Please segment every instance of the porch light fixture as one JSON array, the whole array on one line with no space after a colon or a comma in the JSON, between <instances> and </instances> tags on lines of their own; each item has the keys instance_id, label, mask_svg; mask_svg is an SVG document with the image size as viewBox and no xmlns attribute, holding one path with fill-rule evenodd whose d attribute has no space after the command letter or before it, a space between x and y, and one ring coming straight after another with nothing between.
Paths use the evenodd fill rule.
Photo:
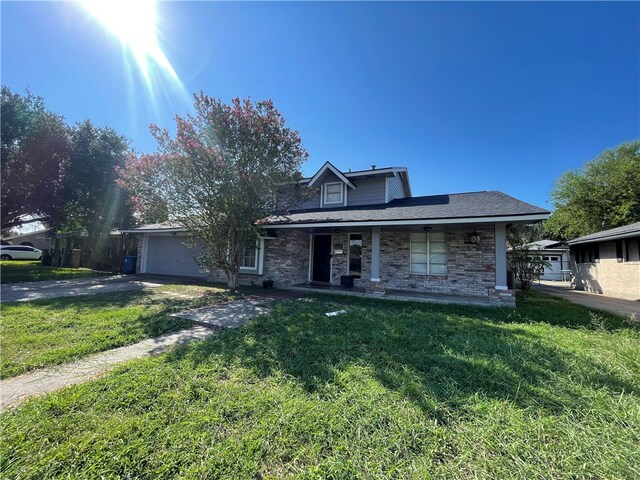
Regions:
<instances>
[{"instance_id":1,"label":"porch light fixture","mask_svg":"<svg viewBox=\"0 0 640 480\"><path fill-rule=\"evenodd\" d=\"M475 244L479 244L481 240L481 238L477 231L470 236L470 243Z\"/></svg>"}]
</instances>

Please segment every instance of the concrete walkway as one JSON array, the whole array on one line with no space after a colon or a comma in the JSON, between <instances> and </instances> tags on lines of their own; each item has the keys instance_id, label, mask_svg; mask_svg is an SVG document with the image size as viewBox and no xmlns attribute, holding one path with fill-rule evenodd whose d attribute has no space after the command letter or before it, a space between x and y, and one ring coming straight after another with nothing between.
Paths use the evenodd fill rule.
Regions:
<instances>
[{"instance_id":1,"label":"concrete walkway","mask_svg":"<svg viewBox=\"0 0 640 480\"><path fill-rule=\"evenodd\" d=\"M138 290L148 287L157 287L160 283L139 280L131 276L118 275L118 276L101 277L51 281L31 282L0 285L0 302L22 302L35 300L96 294Z\"/></svg>"},{"instance_id":2,"label":"concrete walkway","mask_svg":"<svg viewBox=\"0 0 640 480\"><path fill-rule=\"evenodd\" d=\"M204 326L214 327L237 328L254 317L268 313L268 308L261 305L264 300L259 298L245 298L239 300L206 306L177 313L170 315L174 317L185 318Z\"/></svg>"},{"instance_id":3,"label":"concrete walkway","mask_svg":"<svg viewBox=\"0 0 640 480\"><path fill-rule=\"evenodd\" d=\"M634 316L640 320L640 301L626 300L609 297L599 294L590 293L578 290L573 290L568 282L541 282L540 284L536 283L532 285L533 289L556 296L586 307L611 312L626 317L630 317Z\"/></svg>"},{"instance_id":4,"label":"concrete walkway","mask_svg":"<svg viewBox=\"0 0 640 480\"><path fill-rule=\"evenodd\" d=\"M71 363L50 367L0 381L0 409L18 405L31 397L43 395L68 386L86 382L105 374L121 363L131 360L159 354L174 346L205 338L216 333L217 330L200 326L145 340L135 344L91 355Z\"/></svg>"},{"instance_id":5,"label":"concrete walkway","mask_svg":"<svg viewBox=\"0 0 640 480\"><path fill-rule=\"evenodd\" d=\"M68 386L86 382L106 373L119 364L131 360L159 354L174 346L206 338L216 333L222 328L234 328L259 315L267 313L267 308L258 304L265 299L254 299L248 298L186 311L174 316L189 318L202 325L150 339L144 340L138 343L91 355L70 363L43 369L0 381L0 409L15 406L34 396L43 395Z\"/></svg>"}]
</instances>

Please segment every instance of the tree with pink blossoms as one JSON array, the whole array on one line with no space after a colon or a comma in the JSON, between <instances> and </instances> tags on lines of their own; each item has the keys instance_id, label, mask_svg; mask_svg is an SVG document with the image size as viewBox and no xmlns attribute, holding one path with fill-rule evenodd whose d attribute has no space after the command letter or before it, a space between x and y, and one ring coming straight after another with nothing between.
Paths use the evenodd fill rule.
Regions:
<instances>
[{"instance_id":1,"label":"tree with pink blossoms","mask_svg":"<svg viewBox=\"0 0 640 480\"><path fill-rule=\"evenodd\" d=\"M120 185L129 190L141 220L168 220L186 227L190 235L191 243L204 246L203 252L196 260L205 272L218 268L225 272L229 289L237 288L240 263L245 248L254 248L261 230L254 222L283 208L297 204L303 194L297 186L301 176L300 169L308 154L302 146L298 132L285 127L285 120L270 100L257 102L235 98L230 105L200 93L195 96L195 113L184 117L176 116L176 136L171 136L168 130L152 126L151 131L158 142L158 151L151 155L131 156L123 169L119 170Z\"/></svg>"}]
</instances>

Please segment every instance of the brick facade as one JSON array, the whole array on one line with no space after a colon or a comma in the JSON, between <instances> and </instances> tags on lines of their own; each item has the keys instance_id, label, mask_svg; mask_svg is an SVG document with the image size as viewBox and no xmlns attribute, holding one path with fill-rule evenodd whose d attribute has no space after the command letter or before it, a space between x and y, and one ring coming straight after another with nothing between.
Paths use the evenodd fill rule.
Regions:
<instances>
[{"instance_id":1,"label":"brick facade","mask_svg":"<svg viewBox=\"0 0 640 480\"><path fill-rule=\"evenodd\" d=\"M240 284L247 285L253 283L260 285L264 279L270 278L274 280L274 286L279 287L304 283L308 282L309 258L309 247L310 237L307 233L291 230L280 230L275 239L268 239L264 241L264 267L262 275L254 274L240 273L238 277ZM227 282L223 271L217 270L209 274L209 281Z\"/></svg>"},{"instance_id":2,"label":"brick facade","mask_svg":"<svg viewBox=\"0 0 640 480\"><path fill-rule=\"evenodd\" d=\"M497 305L515 306L515 294L509 290L495 290L495 235L493 226L480 229L468 228L449 229L446 233L447 249L447 274L443 276L410 274L410 231L380 231L380 272L381 282L371 283L371 231L353 232L362 234L363 243L362 254L362 277L354 280L354 287L363 287L369 292L383 293L387 290L402 290L416 292L484 297ZM310 233L289 229L282 229L275 232L276 238L264 240L264 265L263 274L239 274L240 284L254 283L260 285L263 279L272 278L277 288L308 283L309 273ZM342 244L344 253L333 255L331 259L331 284L340 285L340 276L348 274L348 232L332 232L332 245ZM213 281L225 281L224 275L220 270L208 276ZM475 232L479 233L481 239L479 244L469 243L470 235Z\"/></svg>"},{"instance_id":3,"label":"brick facade","mask_svg":"<svg viewBox=\"0 0 640 480\"><path fill-rule=\"evenodd\" d=\"M385 282L387 289L393 289L433 293L454 294L485 297L495 290L495 237L493 228L477 229L466 228L446 231L447 253L447 274L443 276L429 275L416 275L410 273L410 231L381 231L380 271L381 277ZM473 232L479 233L481 240L479 244L469 244L469 238Z\"/></svg>"},{"instance_id":4,"label":"brick facade","mask_svg":"<svg viewBox=\"0 0 640 480\"><path fill-rule=\"evenodd\" d=\"M571 258L571 266L574 274L573 285L575 289L582 290L593 293L598 293L608 296L632 300L640 300L640 260L637 253L632 248L630 261L621 261L617 258L615 241L599 243L599 261L595 263L576 263L575 247L572 247Z\"/></svg>"},{"instance_id":5,"label":"brick facade","mask_svg":"<svg viewBox=\"0 0 640 480\"><path fill-rule=\"evenodd\" d=\"M276 286L285 285L293 285L308 282L309 262L310 235L305 232L290 230L281 230L277 232L277 239L265 241L265 254L264 275L274 279Z\"/></svg>"},{"instance_id":6,"label":"brick facade","mask_svg":"<svg viewBox=\"0 0 640 480\"><path fill-rule=\"evenodd\" d=\"M410 231L388 231L382 230L380 238L380 272L383 288L397 290L488 297L500 304L509 304L513 302L511 291L495 291L495 239L494 228L463 228L448 230L446 234L447 244L447 276L434 276L410 274ZM290 230L280 230L277 234L278 239L266 241L265 275L270 275L279 285L289 285L308 282L309 260L309 234ZM339 244L343 246L344 253L333 255L331 262L331 284L340 285L340 276L348 274L348 232L332 232L332 245ZM362 234L363 239L362 258L362 279L354 279L354 286L371 289L371 232L356 232ZM469 238L473 232L479 233L481 240L479 244L470 243Z\"/></svg>"}]
</instances>

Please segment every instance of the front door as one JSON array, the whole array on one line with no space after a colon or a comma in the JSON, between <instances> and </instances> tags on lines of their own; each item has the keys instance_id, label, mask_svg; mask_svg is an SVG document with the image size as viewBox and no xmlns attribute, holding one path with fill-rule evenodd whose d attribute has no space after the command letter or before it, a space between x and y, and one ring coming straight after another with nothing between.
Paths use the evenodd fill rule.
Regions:
<instances>
[{"instance_id":1,"label":"front door","mask_svg":"<svg viewBox=\"0 0 640 480\"><path fill-rule=\"evenodd\" d=\"M331 266L331 235L313 235L313 251L312 274L312 281L325 282L330 282Z\"/></svg>"}]
</instances>

